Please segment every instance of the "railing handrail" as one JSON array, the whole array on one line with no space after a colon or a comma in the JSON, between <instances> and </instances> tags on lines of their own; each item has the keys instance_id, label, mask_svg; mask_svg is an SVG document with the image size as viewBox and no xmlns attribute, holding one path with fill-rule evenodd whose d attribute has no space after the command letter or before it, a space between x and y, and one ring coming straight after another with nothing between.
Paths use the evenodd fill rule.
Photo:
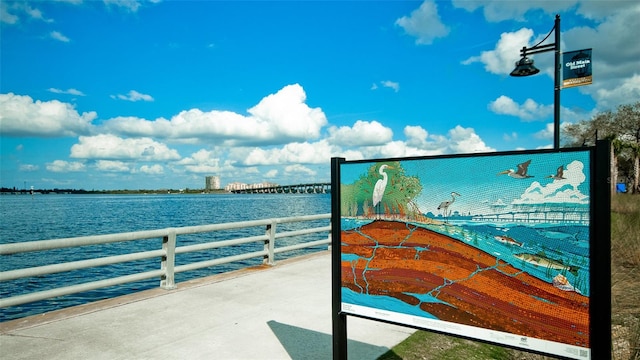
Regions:
<instances>
[{"instance_id":1,"label":"railing handrail","mask_svg":"<svg viewBox=\"0 0 640 360\"><path fill-rule=\"evenodd\" d=\"M174 275L177 273L259 257L263 257L263 264L275 265L275 254L323 245L330 245L331 226L312 227L299 230L276 232L276 224L322 220L331 218L331 213L266 219L181 227L100 235L0 244L0 255L10 255L28 252L41 251L157 238L162 238L162 248L160 249L65 262L49 265L22 268L0 272L0 282L35 276L45 275L157 257L161 258L159 270L142 272L106 279L13 296L0 299L0 308L28 303L58 296L67 295L156 277L160 277L160 286L165 289L175 289ZM264 250L244 253L180 265L175 264L175 255L248 243L264 241ZM182 246L177 246L177 236L181 235L212 232L224 230L259 227L266 226L266 233L262 235L235 238ZM329 234L325 239L275 248L276 239L325 232Z\"/></svg>"},{"instance_id":2,"label":"railing handrail","mask_svg":"<svg viewBox=\"0 0 640 360\"><path fill-rule=\"evenodd\" d=\"M109 234L45 240L30 241L14 243L0 244L0 255L7 255L26 252L49 250L81 246L107 244L108 243L129 241L164 237L172 230L176 230L176 235L181 235L251 227L264 226L275 223L277 224L284 223L329 219L331 214L326 214L321 214L254 220L225 223L179 227Z\"/></svg>"}]
</instances>

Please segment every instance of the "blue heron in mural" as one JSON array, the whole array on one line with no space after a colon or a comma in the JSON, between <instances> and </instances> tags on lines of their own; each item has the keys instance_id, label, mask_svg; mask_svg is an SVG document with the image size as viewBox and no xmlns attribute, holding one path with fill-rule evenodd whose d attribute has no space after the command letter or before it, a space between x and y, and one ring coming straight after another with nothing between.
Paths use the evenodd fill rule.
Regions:
<instances>
[{"instance_id":1,"label":"blue heron in mural","mask_svg":"<svg viewBox=\"0 0 640 360\"><path fill-rule=\"evenodd\" d=\"M461 196L459 193L455 192L451 192L451 200L441 202L437 209L438 210L442 211L446 222L447 217L448 219L449 211L449 207L455 202L456 198L456 196Z\"/></svg>"}]
</instances>

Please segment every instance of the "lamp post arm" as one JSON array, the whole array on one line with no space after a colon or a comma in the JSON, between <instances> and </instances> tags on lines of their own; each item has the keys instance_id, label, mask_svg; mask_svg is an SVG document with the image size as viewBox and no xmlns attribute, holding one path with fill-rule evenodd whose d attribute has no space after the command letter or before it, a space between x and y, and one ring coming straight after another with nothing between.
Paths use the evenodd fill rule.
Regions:
<instances>
[{"instance_id":1,"label":"lamp post arm","mask_svg":"<svg viewBox=\"0 0 640 360\"><path fill-rule=\"evenodd\" d=\"M539 42L530 48L524 47L521 50L522 59L516 63L516 69L510 73L511 76L527 76L535 74L540 71L533 66L533 61L527 58L527 55L553 51L555 52L554 71L553 73L554 81L554 143L553 148L557 150L560 148L560 94L562 78L561 55L561 39L560 16L558 13L555 18L555 22L554 26L548 34ZM555 33L555 42L551 44L540 45L550 37L552 31Z\"/></svg>"},{"instance_id":2,"label":"lamp post arm","mask_svg":"<svg viewBox=\"0 0 640 360\"><path fill-rule=\"evenodd\" d=\"M554 27L555 31L555 58L554 81L554 149L558 150L560 147L560 100L561 80L562 76L561 71L561 47L560 36L561 32L560 27L560 16L558 13L555 18L555 23Z\"/></svg>"},{"instance_id":3,"label":"lamp post arm","mask_svg":"<svg viewBox=\"0 0 640 360\"><path fill-rule=\"evenodd\" d=\"M524 47L521 50L521 56L524 57L528 55L530 55L547 52L556 50L556 44L554 43L552 44L548 44L540 46L536 46L528 48Z\"/></svg>"}]
</instances>

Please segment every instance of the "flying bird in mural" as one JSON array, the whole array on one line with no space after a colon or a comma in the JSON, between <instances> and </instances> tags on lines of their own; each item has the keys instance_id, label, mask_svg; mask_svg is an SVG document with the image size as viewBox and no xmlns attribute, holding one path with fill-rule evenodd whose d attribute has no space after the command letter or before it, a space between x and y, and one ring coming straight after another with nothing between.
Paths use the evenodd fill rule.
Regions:
<instances>
[{"instance_id":1,"label":"flying bird in mural","mask_svg":"<svg viewBox=\"0 0 640 360\"><path fill-rule=\"evenodd\" d=\"M550 175L545 177L547 178L551 178L555 180L562 180L567 178L563 177L563 165L562 165L558 167L558 168L555 175Z\"/></svg>"},{"instance_id":2,"label":"flying bird in mural","mask_svg":"<svg viewBox=\"0 0 640 360\"><path fill-rule=\"evenodd\" d=\"M525 162L517 165L517 171L512 170L514 169L508 169L497 174L499 175L506 174L511 177L513 178L520 179L524 179L534 177L532 176L527 174L528 167L531 162L531 160L529 160Z\"/></svg>"},{"instance_id":3,"label":"flying bird in mural","mask_svg":"<svg viewBox=\"0 0 640 360\"><path fill-rule=\"evenodd\" d=\"M456 198L456 196L462 196L456 192L451 192L451 200L441 202L437 209L438 210L442 211L445 218L446 219L447 219L449 210L449 207L455 202Z\"/></svg>"},{"instance_id":4,"label":"flying bird in mural","mask_svg":"<svg viewBox=\"0 0 640 360\"><path fill-rule=\"evenodd\" d=\"M378 173L383 177L380 179L378 179L374 187L372 199L374 208L381 202L384 193L388 182L388 175L384 172L386 168L387 169L394 169L386 164L380 166ZM379 214L379 211L376 212Z\"/></svg>"}]
</instances>

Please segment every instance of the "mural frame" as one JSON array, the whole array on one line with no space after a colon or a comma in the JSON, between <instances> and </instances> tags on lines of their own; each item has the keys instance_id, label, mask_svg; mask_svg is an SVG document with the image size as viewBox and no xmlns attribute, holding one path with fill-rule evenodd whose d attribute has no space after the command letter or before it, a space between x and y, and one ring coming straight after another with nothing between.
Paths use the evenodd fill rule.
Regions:
<instances>
[{"instance_id":1,"label":"mural frame","mask_svg":"<svg viewBox=\"0 0 640 360\"><path fill-rule=\"evenodd\" d=\"M599 141L593 147L360 160L348 161L342 158L332 158L332 293L333 359L347 359L347 316L353 316L450 335L564 359L610 359L611 336L609 142ZM524 204L525 193L508 205L517 210L501 212L499 200L485 205L514 218L511 222L488 213L456 213L451 211L456 200L462 205L460 187L484 185L488 190L475 195L475 200L495 193L497 181L526 184L534 188L531 196L553 189L563 189L577 200L567 200L555 208L547 203ZM420 208L430 199L421 199L424 184L441 190L454 182L437 180L437 168L450 163L450 167L467 166L462 171L483 171L494 163L515 161L526 167L524 171L490 171L495 175L484 184L476 178L458 180L448 199L438 206L439 216ZM374 182L385 179L392 188L382 193L398 203L399 193L407 192L418 199L413 206L391 205L380 200L376 203ZM563 165L544 178L527 174L528 158L548 165L576 157L579 161ZM506 317L501 319L491 314L491 307L502 310ZM364 201L353 193L373 195L371 203ZM565 262L554 254L572 254ZM482 287L491 286L499 295L493 295ZM466 266L469 274L454 275ZM471 250L479 255L463 257ZM509 192L505 184L499 194ZM449 252L441 250L453 247L458 250ZM527 206L545 210L524 210ZM389 170L398 163L401 169Z\"/></svg>"}]
</instances>

